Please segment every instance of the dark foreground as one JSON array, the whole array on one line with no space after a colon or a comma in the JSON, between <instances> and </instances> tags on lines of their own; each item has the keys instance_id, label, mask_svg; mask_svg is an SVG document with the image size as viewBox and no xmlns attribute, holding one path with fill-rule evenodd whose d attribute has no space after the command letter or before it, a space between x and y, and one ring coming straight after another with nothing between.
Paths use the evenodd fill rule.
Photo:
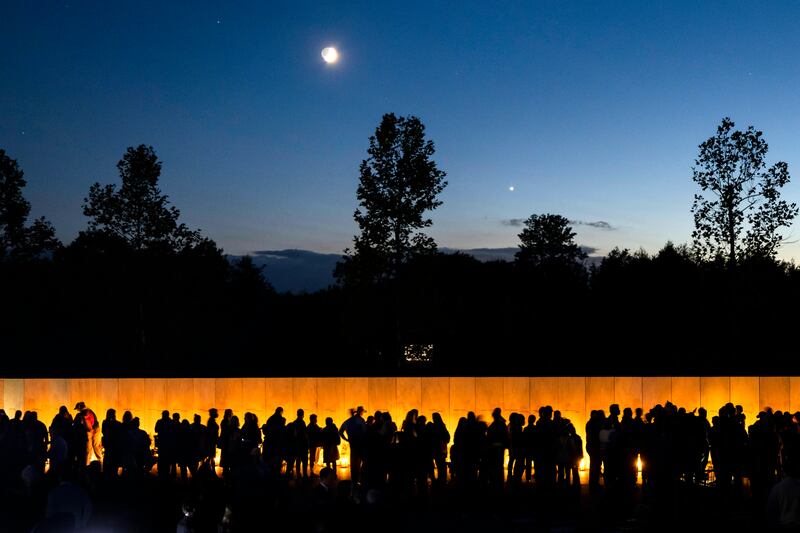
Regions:
<instances>
[{"instance_id":1,"label":"dark foreground","mask_svg":"<svg viewBox=\"0 0 800 533\"><path fill-rule=\"evenodd\" d=\"M739 530L764 531L767 522L762 509L752 503L747 486L738 492L723 493L713 486L679 484L663 494L655 494L639 485L622 493L602 490L590 493L587 487L554 488L550 493L537 489L533 482L495 492L485 489L465 490L452 480L442 485L434 485L424 494L370 493L353 492L349 481L339 481L330 498L321 498L318 478L303 480L279 478L266 482L253 471L250 478L224 481L207 471L186 482L176 479L161 479L151 474L138 479L106 478L97 469L89 468L73 481L85 489L91 501L92 511L84 531L100 532L179 531L215 532L228 531L403 531L444 532L556 531ZM45 480L29 495L21 485L5 489L0 500L0 531L65 531L56 527L48 529L43 521L49 492L57 482ZM192 517L186 520L184 510Z\"/></svg>"}]
</instances>

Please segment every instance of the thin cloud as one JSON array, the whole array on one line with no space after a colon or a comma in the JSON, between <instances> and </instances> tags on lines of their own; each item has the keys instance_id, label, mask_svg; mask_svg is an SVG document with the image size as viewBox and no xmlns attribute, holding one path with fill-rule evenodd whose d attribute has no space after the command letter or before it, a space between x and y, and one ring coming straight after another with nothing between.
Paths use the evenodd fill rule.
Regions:
<instances>
[{"instance_id":1,"label":"thin cloud","mask_svg":"<svg viewBox=\"0 0 800 533\"><path fill-rule=\"evenodd\" d=\"M616 227L611 225L609 222L601 220L593 221L573 220L575 219L569 221L569 223L574 226L587 226L608 231L612 231L617 229ZM520 227L524 225L526 219L520 218L512 218L508 219L502 219L501 222L502 226Z\"/></svg>"},{"instance_id":2,"label":"thin cloud","mask_svg":"<svg viewBox=\"0 0 800 533\"><path fill-rule=\"evenodd\" d=\"M599 248L587 245L579 245L580 249L589 256L596 255L599 250Z\"/></svg>"},{"instance_id":3,"label":"thin cloud","mask_svg":"<svg viewBox=\"0 0 800 533\"><path fill-rule=\"evenodd\" d=\"M611 225L609 222L600 220L601 221L590 221L574 220L570 220L571 225L578 225L592 227L605 230L610 231L616 230L617 228Z\"/></svg>"}]
</instances>

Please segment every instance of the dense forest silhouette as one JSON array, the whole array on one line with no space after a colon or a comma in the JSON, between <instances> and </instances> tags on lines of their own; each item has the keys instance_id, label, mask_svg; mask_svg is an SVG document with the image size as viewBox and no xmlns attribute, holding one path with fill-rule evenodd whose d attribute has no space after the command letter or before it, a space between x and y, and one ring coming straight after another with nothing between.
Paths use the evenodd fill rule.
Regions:
<instances>
[{"instance_id":1,"label":"dense forest silhouette","mask_svg":"<svg viewBox=\"0 0 800 533\"><path fill-rule=\"evenodd\" d=\"M129 147L118 164L120 185L93 184L82 206L88 225L71 243L58 243L52 225L42 217L29 224L22 169L12 156L0 149L0 344L4 376L43 376L516 375L677 375L798 374L794 329L799 317L800 269L777 258L781 228L789 226L798 208L779 199L779 189L790 180L785 162L765 168L766 143L753 128L736 133L726 118L713 137L701 145L693 176L702 191L695 197L693 244L669 244L654 253L615 248L597 264L587 262L567 219L557 214L535 214L525 221L516 261L480 261L463 253L441 253L432 239L418 231L432 225L426 213L442 204L436 197L448 183L431 158L436 152L419 119L388 114L370 140L369 158L362 162L356 218L360 231L336 271L337 285L309 294L278 294L269 283L269 274L246 257L231 262L211 238L180 223L180 212L159 189L161 165L152 146Z\"/></svg>"}]
</instances>

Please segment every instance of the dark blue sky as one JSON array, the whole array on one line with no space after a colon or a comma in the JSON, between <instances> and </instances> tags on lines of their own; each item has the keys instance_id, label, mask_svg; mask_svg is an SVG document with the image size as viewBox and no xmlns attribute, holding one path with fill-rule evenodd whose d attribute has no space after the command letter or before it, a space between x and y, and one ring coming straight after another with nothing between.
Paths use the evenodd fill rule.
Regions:
<instances>
[{"instance_id":1,"label":"dark blue sky","mask_svg":"<svg viewBox=\"0 0 800 533\"><path fill-rule=\"evenodd\" d=\"M786 160L800 183L800 3L792 2L465 2L236 2L3 2L0 20L0 144L24 166L34 213L51 217L62 239L69 240L86 224L79 207L92 181L116 181L115 165L127 145L152 144L164 162L162 185L191 226L198 226L230 252L294 247L335 253L351 243L358 163L383 112L420 115L438 149L436 158L450 181L431 232L442 246L495 247L514 245L519 228L503 222L538 212L556 212L575 220L609 222L613 230L577 225L579 243L606 251L614 245L654 250L668 240L687 242L691 228L691 165L698 146L727 114L743 127L751 123L766 133L771 161ZM342 59L335 67L322 63L320 50L329 44L338 47ZM790 200L800 201L800 186L792 182L784 192ZM786 246L783 255L800 257L800 244Z\"/></svg>"}]
</instances>

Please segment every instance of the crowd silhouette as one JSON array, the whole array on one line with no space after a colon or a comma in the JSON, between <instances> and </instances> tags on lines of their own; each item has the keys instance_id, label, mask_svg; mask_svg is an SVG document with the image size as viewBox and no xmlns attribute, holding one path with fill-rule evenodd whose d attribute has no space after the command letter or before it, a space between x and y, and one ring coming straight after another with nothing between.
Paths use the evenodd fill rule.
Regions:
<instances>
[{"instance_id":1,"label":"crowd silhouette","mask_svg":"<svg viewBox=\"0 0 800 533\"><path fill-rule=\"evenodd\" d=\"M90 407L79 401L72 412L63 405L47 427L34 411L16 412L11 419L0 409L0 472L4 488L21 485L31 492L41 484L63 490L66 482L76 491L87 474L120 483L151 478L195 487L214 482L231 490L261 483L275 503L289 483L314 487L307 504L316 509L328 509L338 502L376 503L394 498L424 500L432 492L449 487L463 495L499 495L511 493L525 485L535 487L537 499L556 494L580 496L582 466L588 466L588 493L628 494L641 485L642 493L662 498L683 486L708 486L729 497L749 491L755 506L767 513L764 518L778 524L800 525L796 496L798 473L795 456L800 436L800 412L763 410L749 426L741 407L726 403L710 419L705 408L689 411L667 402L648 411L610 405L608 412L593 410L584 428L585 445L574 424L551 406L543 406L534 414L509 413L508 422L497 407L486 422L472 412L459 420L452 436L440 413L432 413L430 420L413 408L398 427L389 413L378 411L369 416L361 405L338 427L329 416L321 426L316 416L299 408L290 420L279 406L261 426L255 413L239 415L227 408L220 419L217 409L210 409L205 421L196 413L191 422L165 410L155 425L153 441L140 426L140 420L127 410L119 421L115 409L108 409L102 422ZM184 525L201 520L191 504L184 509ZM214 522L231 521L232 507L220 510ZM48 499L45 522L58 507L58 497ZM86 518L72 510L75 525ZM348 457L339 457L341 444L346 444Z\"/></svg>"}]
</instances>

